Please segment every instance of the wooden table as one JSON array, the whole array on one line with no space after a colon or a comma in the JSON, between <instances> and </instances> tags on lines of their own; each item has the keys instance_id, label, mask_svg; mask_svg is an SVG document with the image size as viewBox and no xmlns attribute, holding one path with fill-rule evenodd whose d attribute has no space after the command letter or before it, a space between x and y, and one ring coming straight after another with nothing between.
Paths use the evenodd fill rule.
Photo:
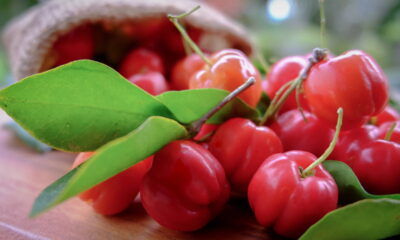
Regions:
<instances>
[{"instance_id":1,"label":"wooden table","mask_svg":"<svg viewBox=\"0 0 400 240\"><path fill-rule=\"evenodd\" d=\"M0 239L66 239L70 240L79 239L168 239L227 239L231 240L240 239L246 240L251 239L279 239L272 235L258 225L245 200L232 200L220 216L203 229L193 233L182 233L169 230L160 226L147 215L139 202L134 202L127 212L113 217L104 217L97 214L86 204L76 198L72 199L34 219L30 219L27 217L34 199L45 187L68 171L75 155L73 154L54 151L43 154L39 154L23 144L9 131L0 126ZM4 113L0 112L0 124L6 120Z\"/></svg>"}]
</instances>

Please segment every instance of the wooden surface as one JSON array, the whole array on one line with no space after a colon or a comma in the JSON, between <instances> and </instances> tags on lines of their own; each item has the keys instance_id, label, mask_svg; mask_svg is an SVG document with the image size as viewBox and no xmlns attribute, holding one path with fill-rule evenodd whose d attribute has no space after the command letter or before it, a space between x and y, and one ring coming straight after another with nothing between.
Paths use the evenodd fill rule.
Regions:
<instances>
[{"instance_id":1,"label":"wooden surface","mask_svg":"<svg viewBox=\"0 0 400 240\"><path fill-rule=\"evenodd\" d=\"M160 226L147 215L139 202L134 202L128 211L117 216L107 218L94 213L90 207L76 198L72 199L34 219L30 219L27 217L34 199L45 187L68 171L75 155L73 154L53 151L45 154L38 154L23 144L9 131L0 126L0 239L66 239L70 240L79 239L191 239L241 239L245 240L252 239L276 239L257 224L248 206L245 201L235 200L231 201L221 215L202 230L192 233L182 233L169 230ZM6 120L4 113L0 112L0 124Z\"/></svg>"}]
</instances>

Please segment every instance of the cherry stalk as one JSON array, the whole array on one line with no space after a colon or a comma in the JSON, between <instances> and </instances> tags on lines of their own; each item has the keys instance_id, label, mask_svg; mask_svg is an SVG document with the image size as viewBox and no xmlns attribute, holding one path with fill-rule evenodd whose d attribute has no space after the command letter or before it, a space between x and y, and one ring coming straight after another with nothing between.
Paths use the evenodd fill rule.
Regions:
<instances>
[{"instance_id":1,"label":"cherry stalk","mask_svg":"<svg viewBox=\"0 0 400 240\"><path fill-rule=\"evenodd\" d=\"M202 117L198 120L192 123L190 129L190 133L195 134L197 134L200 130L200 129L206 121L233 99L238 95L244 91L256 82L255 78L251 77L244 83L225 97L222 101L208 112Z\"/></svg>"},{"instance_id":2,"label":"cherry stalk","mask_svg":"<svg viewBox=\"0 0 400 240\"><path fill-rule=\"evenodd\" d=\"M275 115L288 97L296 89L300 90L303 82L307 77L312 67L317 63L325 59L328 53L326 49L319 48L315 48L312 53L312 56L307 60L309 60L308 64L304 67L296 79L293 80L281 87L277 94L271 102L270 106L269 106L261 120L260 125L265 124L269 118Z\"/></svg>"},{"instance_id":3,"label":"cherry stalk","mask_svg":"<svg viewBox=\"0 0 400 240\"><path fill-rule=\"evenodd\" d=\"M338 114L338 120L337 122L335 134L329 146L321 156L304 170L301 173L302 177L304 178L312 174L313 169L327 159L331 154L334 149L339 137L340 132L343 121L343 109L339 108L337 112Z\"/></svg>"},{"instance_id":4,"label":"cherry stalk","mask_svg":"<svg viewBox=\"0 0 400 240\"><path fill-rule=\"evenodd\" d=\"M183 13L179 15L174 15L168 14L167 16L168 18L174 25L181 34L184 40L185 44L188 44L193 51L201 57L206 64L210 66L212 65L210 61L201 50L197 45L190 37L187 32L184 28L179 21L179 19L183 18L191 14L201 8L200 7L199 5L187 12Z\"/></svg>"}]
</instances>

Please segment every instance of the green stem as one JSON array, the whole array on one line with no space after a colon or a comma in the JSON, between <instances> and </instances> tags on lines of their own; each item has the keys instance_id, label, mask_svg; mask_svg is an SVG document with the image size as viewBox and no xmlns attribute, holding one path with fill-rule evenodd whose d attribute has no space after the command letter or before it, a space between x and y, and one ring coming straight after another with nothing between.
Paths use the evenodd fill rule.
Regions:
<instances>
[{"instance_id":1,"label":"green stem","mask_svg":"<svg viewBox=\"0 0 400 240\"><path fill-rule=\"evenodd\" d=\"M302 177L306 177L310 175L311 175L312 170L318 165L320 164L327 159L334 149L336 145L337 141L339 137L340 132L343 120L343 109L341 108L339 108L337 112L338 114L338 120L337 122L335 134L329 146L325 151L316 161L311 164L303 171L302 172Z\"/></svg>"},{"instance_id":2,"label":"green stem","mask_svg":"<svg viewBox=\"0 0 400 240\"><path fill-rule=\"evenodd\" d=\"M179 23L179 19L183 18L191 14L200 8L200 6L196 6L196 7L189 11L185 13L178 15L173 15L169 14L168 16L169 20L173 23L182 36L185 42L189 45L191 49L201 57L206 64L210 66L212 65L210 61L201 50L197 45L190 37L184 27Z\"/></svg>"},{"instance_id":3,"label":"green stem","mask_svg":"<svg viewBox=\"0 0 400 240\"><path fill-rule=\"evenodd\" d=\"M325 14L324 5L325 0L319 0L320 19L320 44L322 48L326 48L327 47L326 34L326 18Z\"/></svg>"},{"instance_id":4,"label":"green stem","mask_svg":"<svg viewBox=\"0 0 400 240\"><path fill-rule=\"evenodd\" d=\"M191 136L192 135L196 135L200 130L204 123L209 119L217 112L234 98L252 85L253 85L256 81L254 77L250 77L247 81L230 93L216 106L213 108L202 117L198 120L192 123L190 129Z\"/></svg>"},{"instance_id":5,"label":"green stem","mask_svg":"<svg viewBox=\"0 0 400 240\"><path fill-rule=\"evenodd\" d=\"M303 81L308 77L309 72L314 65L319 62L326 58L327 54L327 49L316 48L313 50L312 57L308 58L308 63L302 70L296 79L290 81L290 85L286 84L281 87L278 92L284 91L282 95L276 95L269 106L261 120L260 125L265 124L269 118L275 115L279 110L290 94L297 88L302 85Z\"/></svg>"},{"instance_id":6,"label":"green stem","mask_svg":"<svg viewBox=\"0 0 400 240\"><path fill-rule=\"evenodd\" d=\"M384 138L384 140L390 141L391 138L395 128L396 128L397 124L397 122L394 122L390 127Z\"/></svg>"}]
</instances>

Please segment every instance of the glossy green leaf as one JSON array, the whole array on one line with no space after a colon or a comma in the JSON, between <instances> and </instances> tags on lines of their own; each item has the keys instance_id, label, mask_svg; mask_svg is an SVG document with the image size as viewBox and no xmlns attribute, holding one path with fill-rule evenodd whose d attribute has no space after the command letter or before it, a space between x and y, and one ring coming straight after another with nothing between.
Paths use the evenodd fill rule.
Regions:
<instances>
[{"instance_id":1,"label":"glossy green leaf","mask_svg":"<svg viewBox=\"0 0 400 240\"><path fill-rule=\"evenodd\" d=\"M142 125L126 136L117 139L103 146L88 160L77 168L72 170L48 187L39 195L34 204L30 216L34 216L96 185L150 156L167 144L172 141L186 137L187 133L186 129L181 125L175 121L167 118L154 116L148 119Z\"/></svg>"},{"instance_id":2,"label":"glossy green leaf","mask_svg":"<svg viewBox=\"0 0 400 240\"><path fill-rule=\"evenodd\" d=\"M348 240L373 240L385 238L398 235L400 234L400 200L388 199L366 199L345 206L331 212L326 215L320 220L309 228L300 238L300 240L314 240L316 239L331 240L343 239Z\"/></svg>"},{"instance_id":3,"label":"glossy green leaf","mask_svg":"<svg viewBox=\"0 0 400 240\"><path fill-rule=\"evenodd\" d=\"M332 176L335 180L338 186L339 190L339 203L345 204L357 201L363 199L378 199L387 198L396 199L400 200L400 194L380 195L376 195L368 193L362 186L359 181L357 177L352 170L348 165L340 161L329 160L324 162L323 164L325 168Z\"/></svg>"},{"instance_id":4,"label":"glossy green leaf","mask_svg":"<svg viewBox=\"0 0 400 240\"><path fill-rule=\"evenodd\" d=\"M224 99L229 93L228 91L217 89L195 89L193 90L175 91L167 92L158 96L157 99L169 108L176 118L179 121L184 124L188 124L199 119ZM245 117L257 121L259 116L257 111L242 101L236 98L215 114L212 118L208 120L208 123L218 124L232 117Z\"/></svg>"},{"instance_id":5,"label":"glossy green leaf","mask_svg":"<svg viewBox=\"0 0 400 240\"><path fill-rule=\"evenodd\" d=\"M58 149L77 152L94 150L111 140L125 135L137 127L149 117L154 115L172 117L170 111L161 103L153 97L129 82L113 69L103 64L88 60L82 60L67 64L49 71L31 76L5 89L0 92L0 106L23 127L34 136L43 142Z\"/></svg>"}]
</instances>

